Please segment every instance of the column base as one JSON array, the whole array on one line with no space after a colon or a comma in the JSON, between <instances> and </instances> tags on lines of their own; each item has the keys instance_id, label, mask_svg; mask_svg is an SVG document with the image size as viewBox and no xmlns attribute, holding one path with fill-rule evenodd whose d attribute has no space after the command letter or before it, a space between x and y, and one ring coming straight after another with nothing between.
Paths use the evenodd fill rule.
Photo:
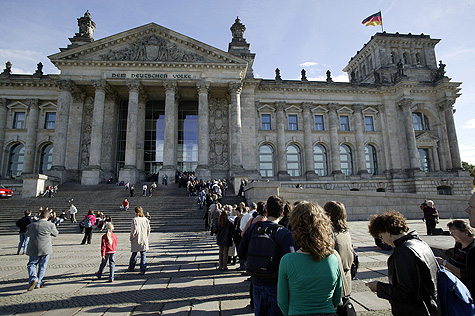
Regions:
<instances>
[{"instance_id":1,"label":"column base","mask_svg":"<svg viewBox=\"0 0 475 316\"><path fill-rule=\"evenodd\" d=\"M195 174L198 179L201 180L207 181L211 179L211 172L208 167L207 165L198 165L195 171Z\"/></svg>"},{"instance_id":2,"label":"column base","mask_svg":"<svg viewBox=\"0 0 475 316\"><path fill-rule=\"evenodd\" d=\"M104 177L104 172L99 168L89 168L82 171L81 182L82 185L96 185L102 182L102 181Z\"/></svg>"},{"instance_id":3,"label":"column base","mask_svg":"<svg viewBox=\"0 0 475 316\"><path fill-rule=\"evenodd\" d=\"M139 173L135 166L125 166L125 167L119 170L119 181L124 181L124 183L136 184L139 180Z\"/></svg>"}]
</instances>

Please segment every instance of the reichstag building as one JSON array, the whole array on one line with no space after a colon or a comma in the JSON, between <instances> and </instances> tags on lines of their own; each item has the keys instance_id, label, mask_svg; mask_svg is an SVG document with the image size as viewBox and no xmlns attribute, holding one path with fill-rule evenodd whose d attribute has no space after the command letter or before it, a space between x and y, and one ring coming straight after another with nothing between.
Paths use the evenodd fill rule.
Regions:
<instances>
[{"instance_id":1,"label":"reichstag building","mask_svg":"<svg viewBox=\"0 0 475 316\"><path fill-rule=\"evenodd\" d=\"M41 63L32 75L12 74L10 61L0 75L0 178L5 179L63 182L74 181L86 185L100 184L110 178L138 184L151 174L167 174L172 183L176 171L195 171L199 179L226 178L237 183L242 179L265 181L311 182L325 189L358 190L402 193L467 194L472 187L470 176L462 170L454 119L454 105L460 91L461 82L454 82L445 75L445 65L436 59L435 47L439 40L423 34L376 33L350 61L344 69L350 82L334 82L328 70L326 81L309 81L303 69L300 80L284 80L276 68L275 79L254 78L253 63L256 55L244 37L245 27L237 17L231 28L231 40L227 52L152 23L97 40L92 37L96 25L87 11L78 21L79 31L70 39L71 45L48 57L61 74L43 74Z\"/></svg>"}]
</instances>

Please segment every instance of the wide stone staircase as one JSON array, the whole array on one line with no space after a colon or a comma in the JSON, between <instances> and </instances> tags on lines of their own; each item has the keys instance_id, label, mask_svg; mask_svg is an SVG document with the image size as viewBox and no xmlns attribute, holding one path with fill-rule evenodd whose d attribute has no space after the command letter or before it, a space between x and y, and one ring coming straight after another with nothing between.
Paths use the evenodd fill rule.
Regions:
<instances>
[{"instance_id":1,"label":"wide stone staircase","mask_svg":"<svg viewBox=\"0 0 475 316\"><path fill-rule=\"evenodd\" d=\"M188 197L185 189L173 184L167 186L159 185L152 197L142 197L142 187L143 183L136 185L134 197L130 197L129 192L125 188L110 184L102 184L95 186L82 186L76 183L66 183L58 187L58 192L52 197L22 198L18 196L7 199L0 199L0 235L13 234L19 233L15 224L18 219L22 217L25 210L30 209L34 214L40 206L54 209L58 216L64 209L69 218L69 202L71 198L78 211L76 217L78 222L82 220L89 209L102 212L106 215L111 216L116 232L129 232L131 220L134 216L134 207L140 206L151 215L151 226L152 232L187 232L204 230L204 224L203 220L204 210L199 209L195 197ZM79 226L66 220L58 227L59 233L79 233ZM120 206L124 198L129 199L130 207L129 211L120 211Z\"/></svg>"}]
</instances>

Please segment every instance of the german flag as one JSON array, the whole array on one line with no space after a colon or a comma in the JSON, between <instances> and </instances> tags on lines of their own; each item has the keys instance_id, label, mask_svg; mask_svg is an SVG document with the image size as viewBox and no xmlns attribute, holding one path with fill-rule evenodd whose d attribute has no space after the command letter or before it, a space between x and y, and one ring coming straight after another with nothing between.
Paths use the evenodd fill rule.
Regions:
<instances>
[{"instance_id":1,"label":"german flag","mask_svg":"<svg viewBox=\"0 0 475 316\"><path fill-rule=\"evenodd\" d=\"M381 12L378 12L368 17L362 21L362 24L365 24L366 26L370 26L382 25L382 19Z\"/></svg>"}]
</instances>

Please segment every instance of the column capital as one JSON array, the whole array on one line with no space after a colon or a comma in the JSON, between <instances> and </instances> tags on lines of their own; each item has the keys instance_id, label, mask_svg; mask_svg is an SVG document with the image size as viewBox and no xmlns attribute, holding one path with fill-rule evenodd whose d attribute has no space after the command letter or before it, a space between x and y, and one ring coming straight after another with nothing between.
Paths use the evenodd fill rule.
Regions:
<instances>
[{"instance_id":1,"label":"column capital","mask_svg":"<svg viewBox=\"0 0 475 316\"><path fill-rule=\"evenodd\" d=\"M440 99L437 103L437 105L440 109L445 110L453 109L453 105L455 104L455 100L450 98L446 98L441 100Z\"/></svg>"},{"instance_id":2,"label":"column capital","mask_svg":"<svg viewBox=\"0 0 475 316\"><path fill-rule=\"evenodd\" d=\"M364 105L360 103L356 103L358 104L353 104L352 108L353 108L355 112L360 113L363 111L364 107Z\"/></svg>"},{"instance_id":3,"label":"column capital","mask_svg":"<svg viewBox=\"0 0 475 316\"><path fill-rule=\"evenodd\" d=\"M285 107L286 103L285 101L277 101L276 100L275 105L277 111L283 111L284 109L284 105Z\"/></svg>"},{"instance_id":4,"label":"column capital","mask_svg":"<svg viewBox=\"0 0 475 316\"><path fill-rule=\"evenodd\" d=\"M26 99L26 102L30 108L36 107L37 108L39 103L39 99L35 98L29 98L31 99Z\"/></svg>"},{"instance_id":5,"label":"column capital","mask_svg":"<svg viewBox=\"0 0 475 316\"><path fill-rule=\"evenodd\" d=\"M74 81L67 79L69 80L60 79L62 80L57 80L56 83L58 86L60 90L62 90L67 91L71 93L75 90L76 90L76 85L72 82Z\"/></svg>"},{"instance_id":6,"label":"column capital","mask_svg":"<svg viewBox=\"0 0 475 316\"><path fill-rule=\"evenodd\" d=\"M126 84L129 90L129 92L135 92L139 93L139 92L141 85L140 81L132 79L128 79L130 80L126 80Z\"/></svg>"},{"instance_id":7,"label":"column capital","mask_svg":"<svg viewBox=\"0 0 475 316\"><path fill-rule=\"evenodd\" d=\"M209 81L201 80L196 83L197 89L199 94L206 94L210 91L209 90L211 83Z\"/></svg>"},{"instance_id":8,"label":"column capital","mask_svg":"<svg viewBox=\"0 0 475 316\"><path fill-rule=\"evenodd\" d=\"M302 102L302 107L304 111L309 112L310 112L314 105L314 103L310 102Z\"/></svg>"},{"instance_id":9,"label":"column capital","mask_svg":"<svg viewBox=\"0 0 475 316\"><path fill-rule=\"evenodd\" d=\"M240 94L242 90L243 85L242 82L238 81L240 82L230 82L229 85L228 89L230 94L237 93L235 94Z\"/></svg>"},{"instance_id":10,"label":"column capital","mask_svg":"<svg viewBox=\"0 0 475 316\"><path fill-rule=\"evenodd\" d=\"M106 93L108 89L108 85L106 81L107 80L100 79L102 80L94 80L92 81L92 85L93 85L96 91L101 91L105 93Z\"/></svg>"},{"instance_id":11,"label":"column capital","mask_svg":"<svg viewBox=\"0 0 475 316\"><path fill-rule=\"evenodd\" d=\"M396 104L402 109L407 109L411 110L411 109L413 105L414 100L412 99L407 98L403 98L403 99L398 100Z\"/></svg>"},{"instance_id":12,"label":"column capital","mask_svg":"<svg viewBox=\"0 0 475 316\"><path fill-rule=\"evenodd\" d=\"M177 90L177 82L175 81L168 81L164 83L165 92L167 93L171 93L172 92L176 94Z\"/></svg>"}]
</instances>

